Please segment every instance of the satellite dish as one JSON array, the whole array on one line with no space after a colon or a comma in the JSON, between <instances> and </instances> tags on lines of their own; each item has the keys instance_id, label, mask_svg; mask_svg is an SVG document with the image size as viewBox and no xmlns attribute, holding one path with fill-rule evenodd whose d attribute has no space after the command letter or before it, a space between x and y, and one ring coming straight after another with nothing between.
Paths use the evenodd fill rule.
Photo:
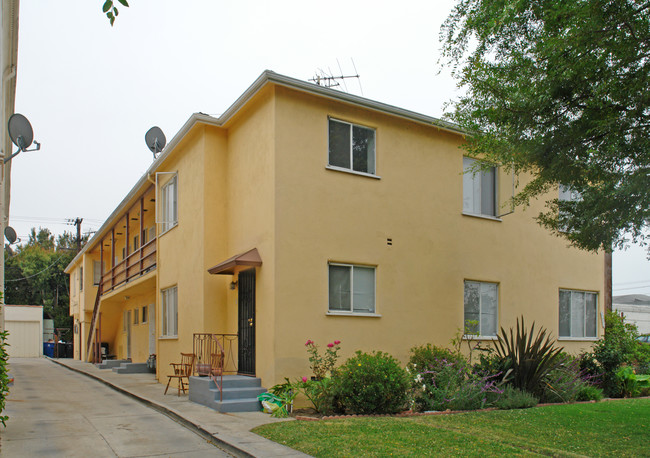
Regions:
<instances>
[{"instance_id":1,"label":"satellite dish","mask_svg":"<svg viewBox=\"0 0 650 458\"><path fill-rule=\"evenodd\" d=\"M8 226L6 226L4 232L6 238L10 245L16 242L17 238L17 235L15 231L12 227Z\"/></svg>"},{"instance_id":2,"label":"satellite dish","mask_svg":"<svg viewBox=\"0 0 650 458\"><path fill-rule=\"evenodd\" d=\"M13 143L22 151L25 151L33 143L34 137L32 126L25 116L15 112L9 119L8 126L9 135Z\"/></svg>"},{"instance_id":3,"label":"satellite dish","mask_svg":"<svg viewBox=\"0 0 650 458\"><path fill-rule=\"evenodd\" d=\"M162 130L158 127L154 126L147 131L145 135L145 141L148 147L153 153L155 158L156 154L162 151L166 144L166 139L164 134Z\"/></svg>"}]
</instances>

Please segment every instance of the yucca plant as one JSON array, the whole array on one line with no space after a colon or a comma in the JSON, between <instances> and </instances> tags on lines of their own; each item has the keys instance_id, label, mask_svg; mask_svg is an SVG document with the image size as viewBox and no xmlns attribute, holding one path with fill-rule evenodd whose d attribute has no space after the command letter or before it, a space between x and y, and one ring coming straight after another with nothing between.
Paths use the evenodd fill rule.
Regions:
<instances>
[{"instance_id":1,"label":"yucca plant","mask_svg":"<svg viewBox=\"0 0 650 458\"><path fill-rule=\"evenodd\" d=\"M512 327L507 333L502 327L495 343L496 354L504 361L509 383L519 389L536 395L541 392L542 381L549 372L559 367L563 360L561 354L563 347L554 347L555 340L548 336L545 328L538 329L536 336L534 321L529 332L525 327L523 316L517 319L515 336Z\"/></svg>"}]
</instances>

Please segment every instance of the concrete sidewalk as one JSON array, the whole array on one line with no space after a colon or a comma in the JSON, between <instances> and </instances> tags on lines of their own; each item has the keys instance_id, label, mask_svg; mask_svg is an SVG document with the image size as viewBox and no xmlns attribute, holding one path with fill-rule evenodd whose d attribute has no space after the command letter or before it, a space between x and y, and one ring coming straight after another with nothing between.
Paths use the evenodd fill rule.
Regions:
<instances>
[{"instance_id":1,"label":"concrete sidewalk","mask_svg":"<svg viewBox=\"0 0 650 458\"><path fill-rule=\"evenodd\" d=\"M114 389L130 396L173 419L223 448L238 456L269 457L304 457L309 456L250 432L252 428L264 424L281 421L289 421L286 419L277 419L261 412L219 413L202 405L190 402L187 395L178 396L171 390L164 396L164 385L157 382L153 374L118 374L109 369L98 369L93 364L71 359L49 359L53 362L74 371L97 380Z\"/></svg>"}]
</instances>

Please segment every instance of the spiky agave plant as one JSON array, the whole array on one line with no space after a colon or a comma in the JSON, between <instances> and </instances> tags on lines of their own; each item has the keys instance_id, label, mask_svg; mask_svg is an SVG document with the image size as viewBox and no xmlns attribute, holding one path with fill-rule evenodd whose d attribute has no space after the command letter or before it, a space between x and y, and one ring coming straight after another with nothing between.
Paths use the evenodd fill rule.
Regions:
<instances>
[{"instance_id":1,"label":"spiky agave plant","mask_svg":"<svg viewBox=\"0 0 650 458\"><path fill-rule=\"evenodd\" d=\"M496 353L504 361L510 383L515 387L533 394L537 394L541 391L542 381L547 374L561 364L563 347L554 347L555 342L543 327L534 336L535 328L534 321L529 332L525 327L524 319L522 315L521 320L517 317L516 336L511 328L507 333L502 326L495 342Z\"/></svg>"}]
</instances>

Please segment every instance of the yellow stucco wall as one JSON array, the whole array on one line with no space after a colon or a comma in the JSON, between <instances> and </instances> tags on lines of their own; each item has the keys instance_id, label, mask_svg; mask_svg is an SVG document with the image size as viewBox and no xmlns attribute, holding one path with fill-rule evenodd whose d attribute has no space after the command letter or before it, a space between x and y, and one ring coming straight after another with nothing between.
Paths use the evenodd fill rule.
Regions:
<instances>
[{"instance_id":1,"label":"yellow stucco wall","mask_svg":"<svg viewBox=\"0 0 650 458\"><path fill-rule=\"evenodd\" d=\"M303 342L311 338L322 346L336 339L343 340L343 359L357 350L383 350L405 361L410 347L428 342L445 346L463 324L463 289L465 279L499 283L498 326L510 327L521 314L558 335L558 288L603 292L603 257L566 248L566 242L547 233L532 220L543 204L538 203L497 220L462 215L462 138L430 126L268 84L223 127L196 124L160 165L157 171L178 173L178 225L158 236L157 267L145 283L124 286L102 302L102 334L113 341L111 352L123 357L126 349L122 312L155 303L158 377L165 384L170 362L178 362L180 353L192 351L192 334L198 332L237 333L238 291L229 289L232 275L208 275L207 269L236 254L257 248L264 264L256 269L256 372L267 388L287 377L308 376L309 366ZM328 316L328 265L329 261L376 266L376 316ZM377 178L368 177L327 169L328 116L376 129ZM178 337L161 337L161 289L178 287ZM132 325L132 360L145 361L149 351L145 325ZM499 194L502 204L511 193L511 176L499 173ZM562 341L567 349L574 352L591 344L584 341ZM85 286L85 310L92 309L92 284ZM89 257L84 276L92 282L92 263ZM171 175L159 175L159 188ZM153 224L153 214L146 214L147 224ZM599 294L599 312L603 311L603 297Z\"/></svg>"},{"instance_id":2,"label":"yellow stucco wall","mask_svg":"<svg viewBox=\"0 0 650 458\"><path fill-rule=\"evenodd\" d=\"M558 288L602 291L604 257L566 248L566 242L547 233L532 220L541 208L539 203L496 221L462 215L462 138L432 128L279 87L276 102L276 278L275 293L276 311L275 330L283 338L273 341L277 375L265 384L270 385L287 376L307 375L309 366L303 343L309 338L323 345L336 339L343 340L343 358L358 350L383 350L406 362L410 347L428 342L445 346L463 324L464 279L499 283L498 326L510 327L520 314L558 334ZM376 266L376 311L381 317L328 316L328 261ZM328 116L376 128L376 158L378 179L327 169ZM589 344L584 342L561 342L568 350L577 351ZM500 189L511 186L511 179L501 172ZM601 296L598 311L603 311Z\"/></svg>"}]
</instances>

